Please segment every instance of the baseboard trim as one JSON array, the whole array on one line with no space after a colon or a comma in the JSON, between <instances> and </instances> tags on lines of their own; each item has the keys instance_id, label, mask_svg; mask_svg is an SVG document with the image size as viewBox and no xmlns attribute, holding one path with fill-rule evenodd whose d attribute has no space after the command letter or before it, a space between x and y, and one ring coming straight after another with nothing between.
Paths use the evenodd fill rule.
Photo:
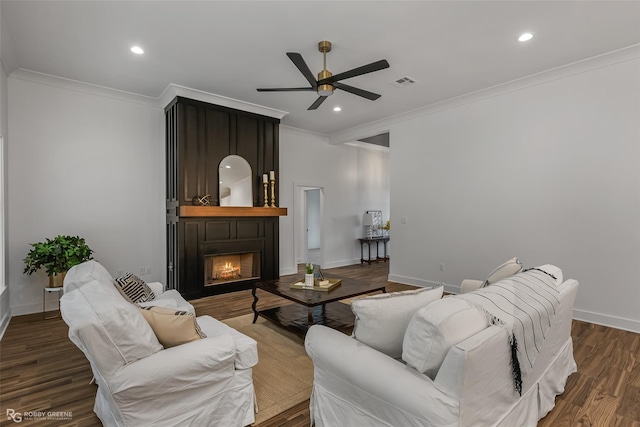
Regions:
<instances>
[{"instance_id":1,"label":"baseboard trim","mask_svg":"<svg viewBox=\"0 0 640 427\"><path fill-rule=\"evenodd\" d=\"M12 316L16 316L20 315L31 314L42 312L42 303L32 303L24 305L16 306L11 306Z\"/></svg>"},{"instance_id":2,"label":"baseboard trim","mask_svg":"<svg viewBox=\"0 0 640 427\"><path fill-rule=\"evenodd\" d=\"M596 313L584 310L574 309L573 312L573 318L577 320L628 331L638 333L640 333L640 321L638 320L631 319L608 315L600 313Z\"/></svg>"},{"instance_id":3,"label":"baseboard trim","mask_svg":"<svg viewBox=\"0 0 640 427\"><path fill-rule=\"evenodd\" d=\"M280 270L280 276L290 275L297 274L297 267L295 268L285 268Z\"/></svg>"},{"instance_id":4,"label":"baseboard trim","mask_svg":"<svg viewBox=\"0 0 640 427\"><path fill-rule=\"evenodd\" d=\"M7 329L12 316L12 312L10 307L7 312L4 315L0 323L0 340L2 339L6 330Z\"/></svg>"},{"instance_id":5,"label":"baseboard trim","mask_svg":"<svg viewBox=\"0 0 640 427\"><path fill-rule=\"evenodd\" d=\"M360 264L360 259L353 259L349 260L341 260L337 261L327 262L322 268L326 269L347 266L356 264Z\"/></svg>"},{"instance_id":6,"label":"baseboard trim","mask_svg":"<svg viewBox=\"0 0 640 427\"><path fill-rule=\"evenodd\" d=\"M326 269L335 268L352 265L356 264L360 264L360 259L353 259L351 260L343 260L328 262L323 266L322 265L322 269ZM298 273L297 266L295 267L284 268L280 270L280 276L287 275L292 275ZM303 262L299 262L300 265Z\"/></svg>"}]
</instances>

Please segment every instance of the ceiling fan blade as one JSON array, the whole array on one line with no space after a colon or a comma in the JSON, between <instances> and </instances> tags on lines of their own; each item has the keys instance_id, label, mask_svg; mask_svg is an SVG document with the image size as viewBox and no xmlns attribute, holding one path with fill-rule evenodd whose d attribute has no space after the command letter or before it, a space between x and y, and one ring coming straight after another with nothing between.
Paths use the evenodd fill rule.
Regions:
<instances>
[{"instance_id":1,"label":"ceiling fan blade","mask_svg":"<svg viewBox=\"0 0 640 427\"><path fill-rule=\"evenodd\" d=\"M381 95L374 93L358 88L341 83L335 81L334 87L365 98L373 101L381 97Z\"/></svg>"},{"instance_id":2,"label":"ceiling fan blade","mask_svg":"<svg viewBox=\"0 0 640 427\"><path fill-rule=\"evenodd\" d=\"M287 55L294 64L309 82L314 90L317 86L317 82L314 75L310 70L303 58L301 54L292 52L288 52Z\"/></svg>"},{"instance_id":3,"label":"ceiling fan blade","mask_svg":"<svg viewBox=\"0 0 640 427\"><path fill-rule=\"evenodd\" d=\"M380 60L345 72L334 75L328 78L317 82L317 84L331 83L346 79L365 74L377 71L384 69L389 68L389 63L385 60Z\"/></svg>"},{"instance_id":4,"label":"ceiling fan blade","mask_svg":"<svg viewBox=\"0 0 640 427\"><path fill-rule=\"evenodd\" d=\"M307 109L310 110L314 110L316 109L326 100L327 96L321 96Z\"/></svg>"},{"instance_id":5,"label":"ceiling fan blade","mask_svg":"<svg viewBox=\"0 0 640 427\"><path fill-rule=\"evenodd\" d=\"M258 88L257 91L260 92L269 92L288 91L315 91L317 90L311 87L300 87L298 88Z\"/></svg>"}]
</instances>

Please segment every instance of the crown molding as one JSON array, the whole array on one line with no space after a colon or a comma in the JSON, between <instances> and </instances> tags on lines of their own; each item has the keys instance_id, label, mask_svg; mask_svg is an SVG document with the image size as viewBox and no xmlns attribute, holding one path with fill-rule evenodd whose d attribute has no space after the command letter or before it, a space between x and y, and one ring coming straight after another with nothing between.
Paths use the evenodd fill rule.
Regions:
<instances>
[{"instance_id":1,"label":"crown molding","mask_svg":"<svg viewBox=\"0 0 640 427\"><path fill-rule=\"evenodd\" d=\"M628 61L640 58L640 44L636 44L621 49L544 71L457 97L429 105L404 113L365 124L329 135L330 144L334 145L350 142L384 132L388 132L393 125L422 116L445 110L538 85L571 76Z\"/></svg>"},{"instance_id":2,"label":"crown molding","mask_svg":"<svg viewBox=\"0 0 640 427\"><path fill-rule=\"evenodd\" d=\"M390 148L388 147L378 145L370 143L368 143L357 140L358 141L355 141L345 142L344 145L354 146L355 147L366 150L386 153L390 153Z\"/></svg>"},{"instance_id":3,"label":"crown molding","mask_svg":"<svg viewBox=\"0 0 640 427\"><path fill-rule=\"evenodd\" d=\"M155 107L160 107L156 98L106 87L70 79L20 68L12 72L9 76L11 78L28 81L50 86L58 87L74 91L86 93L145 105Z\"/></svg>"},{"instance_id":4,"label":"crown molding","mask_svg":"<svg viewBox=\"0 0 640 427\"><path fill-rule=\"evenodd\" d=\"M287 131L287 132L295 135L296 134L303 136L311 136L325 140L328 144L329 140L329 135L327 134L303 129L280 124L279 128L281 133L283 129Z\"/></svg>"},{"instance_id":5,"label":"crown molding","mask_svg":"<svg viewBox=\"0 0 640 427\"><path fill-rule=\"evenodd\" d=\"M165 107L177 96L183 97L244 111L258 114L279 119L290 113L287 112L259 105L202 91L174 84L169 84L158 99L160 106Z\"/></svg>"},{"instance_id":6,"label":"crown molding","mask_svg":"<svg viewBox=\"0 0 640 427\"><path fill-rule=\"evenodd\" d=\"M145 105L163 109L177 96L181 96L210 103L279 119L283 118L288 112L275 109L202 91L170 83L159 97L152 97L70 79L21 68L12 72L8 77L66 89Z\"/></svg>"}]
</instances>

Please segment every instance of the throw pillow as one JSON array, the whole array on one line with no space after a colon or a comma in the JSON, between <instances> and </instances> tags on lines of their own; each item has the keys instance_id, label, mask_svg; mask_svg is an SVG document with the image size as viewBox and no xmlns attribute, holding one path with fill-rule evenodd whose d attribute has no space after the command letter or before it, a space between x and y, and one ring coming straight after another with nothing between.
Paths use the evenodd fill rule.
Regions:
<instances>
[{"instance_id":1,"label":"throw pillow","mask_svg":"<svg viewBox=\"0 0 640 427\"><path fill-rule=\"evenodd\" d=\"M543 271L550 276L555 279L556 286L560 286L561 283L563 283L563 275L562 270L558 267L554 265L548 264L538 266L532 269ZM529 269L524 271L531 270Z\"/></svg>"},{"instance_id":2,"label":"throw pillow","mask_svg":"<svg viewBox=\"0 0 640 427\"><path fill-rule=\"evenodd\" d=\"M126 274L115 279L115 284L124 295L133 303L137 303L150 301L155 298L155 294L143 280L136 276L130 273L126 273Z\"/></svg>"},{"instance_id":3,"label":"throw pillow","mask_svg":"<svg viewBox=\"0 0 640 427\"><path fill-rule=\"evenodd\" d=\"M188 312L175 310L163 307L152 307L139 307L140 311L151 327L159 341L165 348L168 348L207 337L201 330L194 316Z\"/></svg>"},{"instance_id":4,"label":"throw pillow","mask_svg":"<svg viewBox=\"0 0 640 427\"><path fill-rule=\"evenodd\" d=\"M450 348L458 343L484 329L489 325L485 316L467 302L461 299L451 298L445 298L434 302L416 312L411 320L404 336L402 358L408 365L434 379Z\"/></svg>"},{"instance_id":5,"label":"throw pillow","mask_svg":"<svg viewBox=\"0 0 640 427\"><path fill-rule=\"evenodd\" d=\"M522 265L516 257L508 260L496 268L489 274L482 287L485 287L489 285L505 278L510 277L516 274L522 270Z\"/></svg>"},{"instance_id":6,"label":"throw pillow","mask_svg":"<svg viewBox=\"0 0 640 427\"><path fill-rule=\"evenodd\" d=\"M440 299L443 294L443 285L436 287L377 295L354 299L351 304L352 310L355 316L355 323L352 336L357 340L393 358L400 358L402 354L402 344L405 332L411 318L415 312L433 301Z\"/></svg>"}]
</instances>

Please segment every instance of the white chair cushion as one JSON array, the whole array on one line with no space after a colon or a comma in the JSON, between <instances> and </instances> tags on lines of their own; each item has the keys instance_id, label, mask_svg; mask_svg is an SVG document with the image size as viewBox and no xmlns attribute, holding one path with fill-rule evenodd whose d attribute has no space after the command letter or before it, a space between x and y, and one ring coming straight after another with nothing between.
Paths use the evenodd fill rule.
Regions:
<instances>
[{"instance_id":1,"label":"white chair cushion","mask_svg":"<svg viewBox=\"0 0 640 427\"><path fill-rule=\"evenodd\" d=\"M157 297L164 293L165 291L165 287L163 283L157 282L148 282L147 284L156 296Z\"/></svg>"},{"instance_id":2,"label":"white chair cushion","mask_svg":"<svg viewBox=\"0 0 640 427\"><path fill-rule=\"evenodd\" d=\"M499 266L494 269L487 277L483 286L486 286L508 277L510 277L516 274L522 270L522 265L516 257L508 260Z\"/></svg>"},{"instance_id":3,"label":"white chair cushion","mask_svg":"<svg viewBox=\"0 0 640 427\"><path fill-rule=\"evenodd\" d=\"M169 289L161 294L156 294L156 298L150 301L136 304L141 307L156 306L165 307L188 312L195 315L195 311L194 307L183 298L179 293L179 292L173 289Z\"/></svg>"},{"instance_id":4,"label":"white chair cushion","mask_svg":"<svg viewBox=\"0 0 640 427\"><path fill-rule=\"evenodd\" d=\"M247 336L223 323L218 320L206 315L197 317L197 321L201 329L206 336L210 338L225 335L230 335L233 339L235 346L236 356L234 364L236 369L247 369L255 366L258 362L258 357L257 344L255 340Z\"/></svg>"},{"instance_id":5,"label":"white chair cushion","mask_svg":"<svg viewBox=\"0 0 640 427\"><path fill-rule=\"evenodd\" d=\"M406 291L376 295L354 299L351 304L352 310L355 316L355 323L352 336L357 340L393 358L400 358L402 354L402 344L407 327L414 313L418 310L432 302L441 298L443 294L443 285L432 288Z\"/></svg>"},{"instance_id":6,"label":"white chair cushion","mask_svg":"<svg viewBox=\"0 0 640 427\"><path fill-rule=\"evenodd\" d=\"M486 317L464 300L455 298L445 298L434 302L417 311L411 319L404 336L402 359L410 366L434 379L450 348L454 345L484 329L488 326Z\"/></svg>"},{"instance_id":7,"label":"white chair cushion","mask_svg":"<svg viewBox=\"0 0 640 427\"><path fill-rule=\"evenodd\" d=\"M73 267L66 274L64 282L64 294L78 288L84 284L94 281L94 280L106 287L113 288L113 279L109 272L101 264L94 260L90 260Z\"/></svg>"},{"instance_id":8,"label":"white chair cushion","mask_svg":"<svg viewBox=\"0 0 640 427\"><path fill-rule=\"evenodd\" d=\"M126 301L110 282L108 287L95 280L84 284L76 290L65 294L61 300L61 311L66 323L71 326L69 336L78 335L86 346L88 351L87 357L91 357L102 372L111 372L122 366L155 353L163 349L150 326L135 306Z\"/></svg>"}]
</instances>

